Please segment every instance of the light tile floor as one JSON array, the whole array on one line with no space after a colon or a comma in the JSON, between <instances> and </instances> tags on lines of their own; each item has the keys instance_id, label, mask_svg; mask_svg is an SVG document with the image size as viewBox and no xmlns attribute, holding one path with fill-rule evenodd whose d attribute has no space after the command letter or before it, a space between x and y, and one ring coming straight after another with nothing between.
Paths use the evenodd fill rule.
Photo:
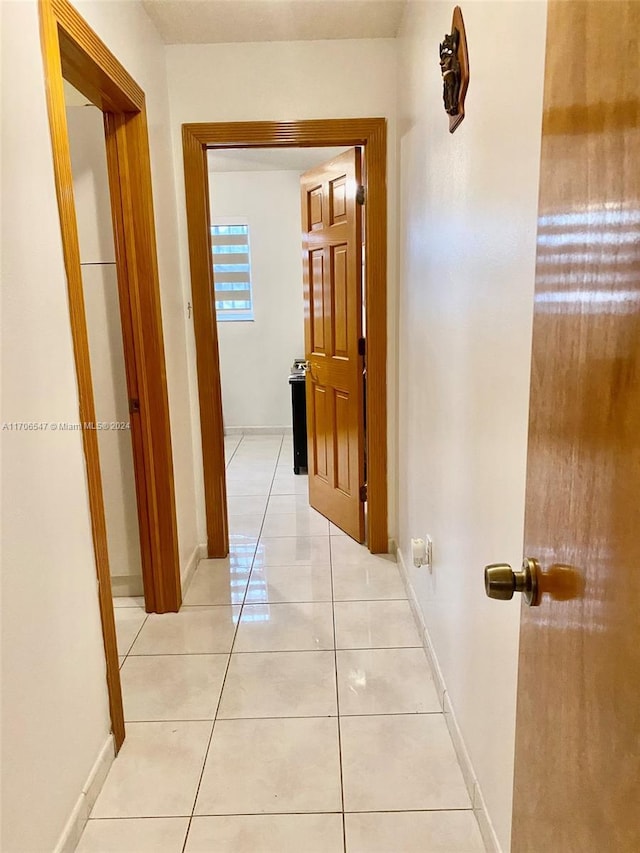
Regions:
<instances>
[{"instance_id":1,"label":"light tile floor","mask_svg":"<svg viewBox=\"0 0 640 853\"><path fill-rule=\"evenodd\" d=\"M416 853L479 853L484 849L398 570L390 558L371 555L307 505L307 477L293 475L291 437L227 437L231 554L226 560L203 560L197 568L179 615L145 615L142 599L119 599L116 614L127 736L96 803L77 851L81 853Z\"/></svg>"}]
</instances>

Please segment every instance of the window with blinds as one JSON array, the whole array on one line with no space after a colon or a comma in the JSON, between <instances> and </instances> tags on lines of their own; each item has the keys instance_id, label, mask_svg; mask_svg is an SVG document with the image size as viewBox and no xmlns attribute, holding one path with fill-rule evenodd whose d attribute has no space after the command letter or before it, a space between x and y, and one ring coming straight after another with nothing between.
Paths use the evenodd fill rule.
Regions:
<instances>
[{"instance_id":1,"label":"window with blinds","mask_svg":"<svg viewBox=\"0 0 640 853\"><path fill-rule=\"evenodd\" d=\"M215 308L218 321L242 321L253 320L249 234L249 225L213 225L211 229Z\"/></svg>"}]
</instances>

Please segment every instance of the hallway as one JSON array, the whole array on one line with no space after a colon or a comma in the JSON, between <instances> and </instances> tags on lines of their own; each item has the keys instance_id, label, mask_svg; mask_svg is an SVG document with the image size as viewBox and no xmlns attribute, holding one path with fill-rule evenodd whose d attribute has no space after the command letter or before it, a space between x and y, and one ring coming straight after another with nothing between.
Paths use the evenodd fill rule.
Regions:
<instances>
[{"instance_id":1,"label":"hallway","mask_svg":"<svg viewBox=\"0 0 640 853\"><path fill-rule=\"evenodd\" d=\"M307 505L307 477L292 474L290 436L226 437L231 553L229 559L200 561L179 614L145 615L140 599L121 599L116 610L127 738L110 771L78 848L79 853L151 853L213 853L419 853L476 853L484 849L400 575L391 559L369 554Z\"/></svg>"}]
</instances>

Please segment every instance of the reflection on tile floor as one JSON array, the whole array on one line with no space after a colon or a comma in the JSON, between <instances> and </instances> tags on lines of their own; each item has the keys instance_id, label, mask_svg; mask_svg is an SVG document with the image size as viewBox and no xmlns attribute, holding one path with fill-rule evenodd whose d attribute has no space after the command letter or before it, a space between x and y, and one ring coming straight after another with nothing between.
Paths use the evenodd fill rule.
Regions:
<instances>
[{"instance_id":1,"label":"reflection on tile floor","mask_svg":"<svg viewBox=\"0 0 640 853\"><path fill-rule=\"evenodd\" d=\"M142 599L118 599L116 614L127 736L95 806L77 851L90 853L360 853L479 853L484 849L398 570L390 557L373 556L307 505L307 477L293 475L290 436L230 436L225 439L228 467L231 552L227 559L200 561L179 614L146 616Z\"/></svg>"}]
</instances>

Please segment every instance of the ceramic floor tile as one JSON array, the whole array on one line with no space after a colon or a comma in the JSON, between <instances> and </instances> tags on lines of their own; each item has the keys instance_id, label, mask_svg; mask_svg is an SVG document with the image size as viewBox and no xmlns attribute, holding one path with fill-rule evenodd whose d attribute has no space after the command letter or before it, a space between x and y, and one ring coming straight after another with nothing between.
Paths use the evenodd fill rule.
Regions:
<instances>
[{"instance_id":1,"label":"ceramic floor tile","mask_svg":"<svg viewBox=\"0 0 640 853\"><path fill-rule=\"evenodd\" d=\"M347 853L389 853L394 850L403 853L484 853L485 849L473 812L467 811L439 811L427 812L350 814L345 815Z\"/></svg>"},{"instance_id":2,"label":"ceramic floor tile","mask_svg":"<svg viewBox=\"0 0 640 853\"><path fill-rule=\"evenodd\" d=\"M305 476L308 472L303 465L301 466L299 475L295 473L293 447L289 452L281 453L276 470L276 474L283 477L294 476Z\"/></svg>"},{"instance_id":3,"label":"ceramic floor tile","mask_svg":"<svg viewBox=\"0 0 640 853\"><path fill-rule=\"evenodd\" d=\"M244 481L256 483L266 483L270 484L273 479L275 471L275 467L271 464L263 465L250 462L244 463L237 462L237 457L229 466L227 470L227 479L235 482Z\"/></svg>"},{"instance_id":4,"label":"ceramic floor tile","mask_svg":"<svg viewBox=\"0 0 640 853\"><path fill-rule=\"evenodd\" d=\"M287 456L282 459L282 464L280 464L280 459L277 466L276 465L277 477L280 479L294 482L301 479L308 481L308 474L302 469L300 474L296 474L293 469L292 458L287 455Z\"/></svg>"},{"instance_id":5,"label":"ceramic floor tile","mask_svg":"<svg viewBox=\"0 0 640 853\"><path fill-rule=\"evenodd\" d=\"M314 511L307 510L297 513L267 513L261 535L265 538L294 536L303 537L327 535L329 531L327 519Z\"/></svg>"},{"instance_id":6,"label":"ceramic floor tile","mask_svg":"<svg viewBox=\"0 0 640 853\"><path fill-rule=\"evenodd\" d=\"M389 563L396 564L395 558L389 554L371 554L365 545L361 545L354 540L347 536L333 536L331 539L331 549L332 561L334 565L387 566Z\"/></svg>"},{"instance_id":7,"label":"ceramic floor tile","mask_svg":"<svg viewBox=\"0 0 640 853\"><path fill-rule=\"evenodd\" d=\"M242 604L250 575L250 559L238 566L229 565L228 561L208 560L203 560L199 564L188 587L184 600L184 605L203 605Z\"/></svg>"},{"instance_id":8,"label":"ceramic floor tile","mask_svg":"<svg viewBox=\"0 0 640 853\"><path fill-rule=\"evenodd\" d=\"M336 602L334 606L336 633L336 648L341 649L412 647L421 647L421 641L409 603L405 601L364 601L362 602Z\"/></svg>"},{"instance_id":9,"label":"ceramic floor tile","mask_svg":"<svg viewBox=\"0 0 640 853\"><path fill-rule=\"evenodd\" d=\"M295 474L294 467L294 454L293 445L282 448L278 462L277 469L278 473L281 473L287 475ZM307 473L302 465L301 472L305 474Z\"/></svg>"},{"instance_id":10,"label":"ceramic floor tile","mask_svg":"<svg viewBox=\"0 0 640 853\"><path fill-rule=\"evenodd\" d=\"M257 514L243 515L229 514L228 519L228 528L231 535L255 538L259 537L263 522L264 514Z\"/></svg>"},{"instance_id":11,"label":"ceramic floor tile","mask_svg":"<svg viewBox=\"0 0 640 853\"><path fill-rule=\"evenodd\" d=\"M232 481L227 480L227 493L228 497L268 496L270 489L270 483L260 482Z\"/></svg>"},{"instance_id":12,"label":"ceramic floor tile","mask_svg":"<svg viewBox=\"0 0 640 853\"><path fill-rule=\"evenodd\" d=\"M231 541L229 545L229 555L225 558L209 558L201 559L198 564L198 568L207 566L213 568L217 568L234 571L242 568L251 569L258 540L254 537L244 537L240 540L236 541Z\"/></svg>"},{"instance_id":13,"label":"ceramic floor tile","mask_svg":"<svg viewBox=\"0 0 640 853\"><path fill-rule=\"evenodd\" d=\"M316 812L332 812L341 810L340 768L337 723L336 718L221 720L216 723L194 813L199 815Z\"/></svg>"},{"instance_id":14,"label":"ceramic floor tile","mask_svg":"<svg viewBox=\"0 0 640 853\"><path fill-rule=\"evenodd\" d=\"M281 453L281 438L275 441L270 443L247 443L241 448L244 454L248 457L258 457L261 459L273 461L275 466Z\"/></svg>"},{"instance_id":15,"label":"ceramic floor tile","mask_svg":"<svg viewBox=\"0 0 640 853\"><path fill-rule=\"evenodd\" d=\"M299 494L277 495L272 494L269 498L267 508L267 512L270 516L277 513L288 513L306 511L316 512L309 505L308 495L304 494Z\"/></svg>"},{"instance_id":16,"label":"ceramic floor tile","mask_svg":"<svg viewBox=\"0 0 640 853\"><path fill-rule=\"evenodd\" d=\"M259 514L264 515L267 506L268 496L248 496L246 497L229 497L227 503L228 515L254 515Z\"/></svg>"},{"instance_id":17,"label":"ceramic floor tile","mask_svg":"<svg viewBox=\"0 0 640 853\"><path fill-rule=\"evenodd\" d=\"M333 559L333 570L334 599L337 601L354 600L385 599L407 599L405 587L396 564L384 561L381 565L339 565Z\"/></svg>"},{"instance_id":18,"label":"ceramic floor tile","mask_svg":"<svg viewBox=\"0 0 640 853\"><path fill-rule=\"evenodd\" d=\"M471 805L446 725L442 714L342 717L340 722L345 811L396 811L434 809L469 809Z\"/></svg>"},{"instance_id":19,"label":"ceramic floor tile","mask_svg":"<svg viewBox=\"0 0 640 853\"><path fill-rule=\"evenodd\" d=\"M399 649L371 649L337 652L338 684L341 715L396 714L441 712L441 708L424 651L418 648Z\"/></svg>"},{"instance_id":20,"label":"ceramic floor tile","mask_svg":"<svg viewBox=\"0 0 640 853\"><path fill-rule=\"evenodd\" d=\"M251 556L255 554L256 546L256 538L254 534L250 536L240 533L229 531L229 548L232 549L234 554L241 553L246 557L247 562ZM243 565L246 563L243 559Z\"/></svg>"},{"instance_id":21,"label":"ceramic floor tile","mask_svg":"<svg viewBox=\"0 0 640 853\"><path fill-rule=\"evenodd\" d=\"M121 656L126 655L129 651L147 617L146 613L137 608L123 608L114 608L115 622L118 651Z\"/></svg>"},{"instance_id":22,"label":"ceramic floor tile","mask_svg":"<svg viewBox=\"0 0 640 853\"><path fill-rule=\"evenodd\" d=\"M338 814L300 814L296 815L254 815L207 817L195 817L192 822L184 853L343 853L343 836L342 817Z\"/></svg>"},{"instance_id":23,"label":"ceramic floor tile","mask_svg":"<svg viewBox=\"0 0 640 853\"><path fill-rule=\"evenodd\" d=\"M125 721L186 720L213 720L217 706L228 661L228 654L208 655L129 656L121 672L125 717Z\"/></svg>"},{"instance_id":24,"label":"ceramic floor tile","mask_svg":"<svg viewBox=\"0 0 640 853\"><path fill-rule=\"evenodd\" d=\"M232 569L238 567L249 567L252 565L258 541L255 537L237 536L230 536L228 557L221 559L215 559L215 563L219 565L226 562Z\"/></svg>"},{"instance_id":25,"label":"ceramic floor tile","mask_svg":"<svg viewBox=\"0 0 640 853\"><path fill-rule=\"evenodd\" d=\"M192 809L213 723L200 722L170 722L128 723L125 741L110 770L92 813L91 818L124 817L188 816Z\"/></svg>"},{"instance_id":26,"label":"ceramic floor tile","mask_svg":"<svg viewBox=\"0 0 640 853\"><path fill-rule=\"evenodd\" d=\"M254 537L246 537L239 541L231 541L229 547L229 555L225 558L204 558L199 561L198 567L202 567L207 566L212 568L229 569L233 570L245 568L250 569L252 564L258 540Z\"/></svg>"},{"instance_id":27,"label":"ceramic floor tile","mask_svg":"<svg viewBox=\"0 0 640 853\"><path fill-rule=\"evenodd\" d=\"M232 460L229 466L229 473L240 472L248 477L258 477L268 473L272 478L276 469L276 459L275 455L266 456L262 453L246 453L241 447Z\"/></svg>"},{"instance_id":28,"label":"ceramic floor tile","mask_svg":"<svg viewBox=\"0 0 640 853\"><path fill-rule=\"evenodd\" d=\"M76 853L135 853L181 853L189 824L189 818L141 818L139 819L116 819L90 820L87 824L79 844L76 848Z\"/></svg>"},{"instance_id":29,"label":"ceramic floor tile","mask_svg":"<svg viewBox=\"0 0 640 853\"><path fill-rule=\"evenodd\" d=\"M303 717L333 716L337 715L334 652L277 652L249 654L233 654L226 679L218 718Z\"/></svg>"},{"instance_id":30,"label":"ceramic floor tile","mask_svg":"<svg viewBox=\"0 0 640 853\"><path fill-rule=\"evenodd\" d=\"M234 460L227 470L227 480L236 483L248 483L266 485L270 486L275 474L275 467L271 464L264 466L258 466L253 462L241 462Z\"/></svg>"},{"instance_id":31,"label":"ceramic floor tile","mask_svg":"<svg viewBox=\"0 0 640 853\"><path fill-rule=\"evenodd\" d=\"M264 565L280 566L293 565L309 565L330 566L329 536L317 536L315 537L286 537L261 539L258 545L258 553Z\"/></svg>"},{"instance_id":32,"label":"ceramic floor tile","mask_svg":"<svg viewBox=\"0 0 640 853\"><path fill-rule=\"evenodd\" d=\"M300 603L296 604L278 604L244 605L234 647L234 652L283 651L326 650L334 648L332 607L331 603Z\"/></svg>"},{"instance_id":33,"label":"ceramic floor tile","mask_svg":"<svg viewBox=\"0 0 640 853\"><path fill-rule=\"evenodd\" d=\"M303 474L299 475L289 475L275 476L271 490L271 494L276 495L308 495L308 476Z\"/></svg>"},{"instance_id":34,"label":"ceramic floor tile","mask_svg":"<svg viewBox=\"0 0 640 853\"><path fill-rule=\"evenodd\" d=\"M225 653L230 651L240 610L240 607L221 606L183 607L179 613L151 614L131 650L132 655Z\"/></svg>"},{"instance_id":35,"label":"ceramic floor tile","mask_svg":"<svg viewBox=\"0 0 640 853\"><path fill-rule=\"evenodd\" d=\"M333 625L335 612L345 794L348 853L481 853L482 843L398 570L391 556L372 555L308 505L308 476L292 474L292 436L249 435L225 437L231 553L228 559L200 561L179 614L145 615L142 597L116 600L127 739L111 770L78 851L85 853L181 852L188 823L184 816L191 814L216 707L220 709L185 853L343 853L341 783Z\"/></svg>"},{"instance_id":36,"label":"ceramic floor tile","mask_svg":"<svg viewBox=\"0 0 640 853\"><path fill-rule=\"evenodd\" d=\"M238 455L244 457L256 457L259 461L264 461L273 459L274 465L277 460L281 449L282 440L276 437L274 441L255 441L245 438L238 449Z\"/></svg>"},{"instance_id":37,"label":"ceramic floor tile","mask_svg":"<svg viewBox=\"0 0 640 853\"><path fill-rule=\"evenodd\" d=\"M280 445L286 436L286 428L278 430L277 432L267 432L263 431L257 432L247 432L243 433L243 442L248 445L255 443L256 444L270 445L270 443Z\"/></svg>"},{"instance_id":38,"label":"ceramic floor tile","mask_svg":"<svg viewBox=\"0 0 640 853\"><path fill-rule=\"evenodd\" d=\"M295 602L332 601L332 593L331 570L328 566L286 566L282 567L268 566L255 569L252 573L246 599L246 604L265 602L277 603Z\"/></svg>"},{"instance_id":39,"label":"ceramic floor tile","mask_svg":"<svg viewBox=\"0 0 640 853\"><path fill-rule=\"evenodd\" d=\"M114 608L119 608L123 607L132 608L136 608L144 612L145 610L145 605L144 596L113 596L113 602Z\"/></svg>"},{"instance_id":40,"label":"ceramic floor tile","mask_svg":"<svg viewBox=\"0 0 640 853\"><path fill-rule=\"evenodd\" d=\"M227 485L230 490L229 494L237 496L242 494L242 490L246 489L245 496L249 497L252 495L268 495L271 484L271 473L261 477L253 477L239 476L227 474Z\"/></svg>"},{"instance_id":41,"label":"ceramic floor tile","mask_svg":"<svg viewBox=\"0 0 640 853\"><path fill-rule=\"evenodd\" d=\"M244 469L251 471L253 466L256 470L261 470L268 467L273 471L275 471L279 455L279 447L275 445L263 448L256 446L243 445L238 450L231 464Z\"/></svg>"}]
</instances>

